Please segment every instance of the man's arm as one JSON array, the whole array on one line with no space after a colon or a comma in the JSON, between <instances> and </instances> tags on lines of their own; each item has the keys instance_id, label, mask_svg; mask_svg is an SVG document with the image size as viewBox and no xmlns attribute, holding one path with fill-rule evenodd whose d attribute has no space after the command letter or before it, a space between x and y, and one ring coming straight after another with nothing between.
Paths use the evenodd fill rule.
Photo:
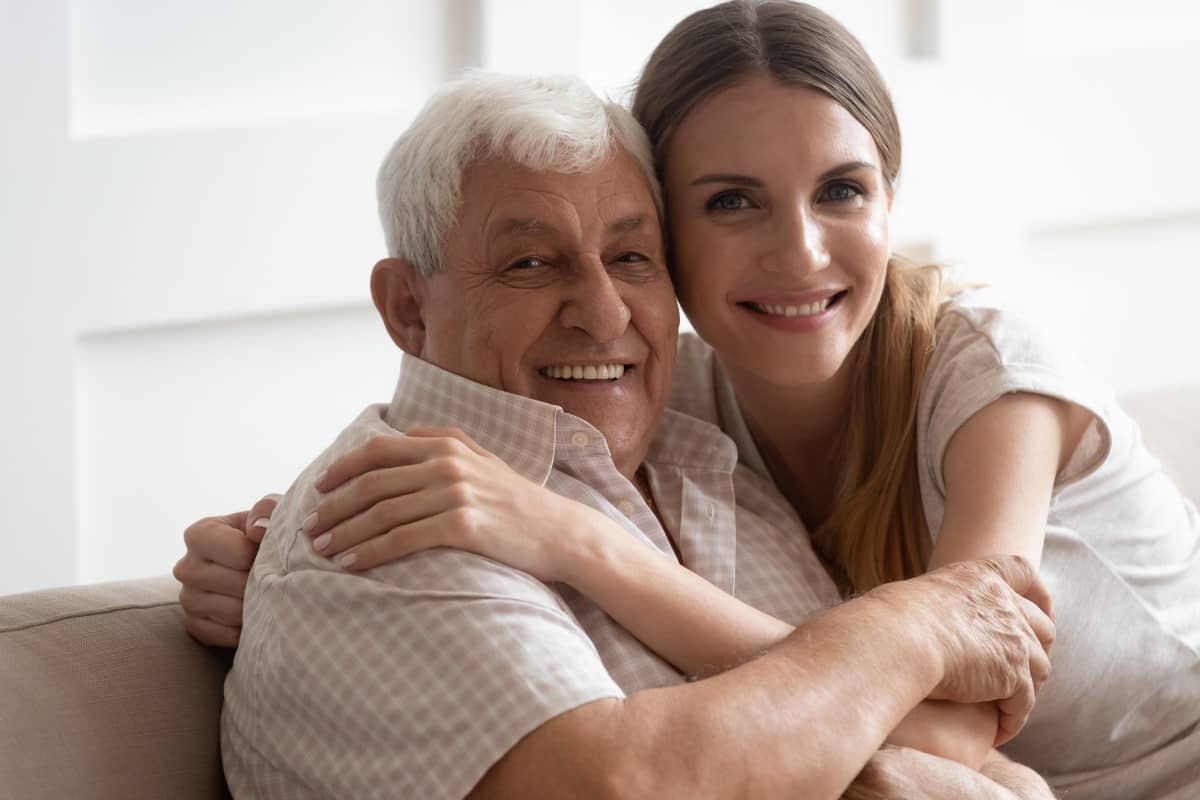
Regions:
<instances>
[{"instance_id":1,"label":"man's arm","mask_svg":"<svg viewBox=\"0 0 1200 800\"><path fill-rule=\"evenodd\" d=\"M1055 795L1045 781L1032 770L1007 760L995 750L986 761L983 773L968 769L960 764L909 748L887 746L874 755L843 796L842 800L891 800L898 797L913 800L1053 800Z\"/></svg>"},{"instance_id":2,"label":"man's arm","mask_svg":"<svg viewBox=\"0 0 1200 800\"><path fill-rule=\"evenodd\" d=\"M930 694L967 703L999 698L1001 693L1032 700L1032 690L1048 673L1049 664L1015 597L1014 608L999 608L1007 602L995 576L982 580L978 565L961 565L872 593L817 616L764 656L720 675L692 684L640 692L624 700L597 701L559 716L529 734L489 771L470 796L481 800L536 794L546 797L803 797L837 798L910 709ZM996 562L1018 588L1040 587L1025 561L1013 559ZM984 651L998 645L1011 650L1005 658L989 664ZM982 618L1009 622L973 628L969 620L978 613ZM1018 690L1012 680L1029 683Z\"/></svg>"}]
</instances>

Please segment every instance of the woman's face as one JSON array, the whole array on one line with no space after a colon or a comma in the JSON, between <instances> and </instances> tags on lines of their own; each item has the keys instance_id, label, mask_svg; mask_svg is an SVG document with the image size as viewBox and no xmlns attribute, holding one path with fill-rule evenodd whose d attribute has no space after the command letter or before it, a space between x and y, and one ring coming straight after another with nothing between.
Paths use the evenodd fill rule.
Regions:
<instances>
[{"instance_id":1,"label":"woman's face","mask_svg":"<svg viewBox=\"0 0 1200 800\"><path fill-rule=\"evenodd\" d=\"M877 309L890 253L888 227L892 194L881 172L879 153L868 131L828 95L804 86L783 84L766 75L755 75L704 99L681 121L667 149L665 171L669 223L679 299L695 329L718 351L727 369L747 372L776 385L795 386L824 382L836 375Z\"/></svg>"}]
</instances>

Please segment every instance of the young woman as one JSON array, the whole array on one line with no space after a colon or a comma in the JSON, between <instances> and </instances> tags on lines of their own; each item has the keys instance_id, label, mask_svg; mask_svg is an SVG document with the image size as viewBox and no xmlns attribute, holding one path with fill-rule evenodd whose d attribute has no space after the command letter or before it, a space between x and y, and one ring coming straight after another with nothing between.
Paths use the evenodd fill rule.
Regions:
<instances>
[{"instance_id":1,"label":"young woman","mask_svg":"<svg viewBox=\"0 0 1200 800\"><path fill-rule=\"evenodd\" d=\"M1016 552L1039 564L1055 598L1059 635L1054 654L1055 672L1010 754L1050 776L1053 784L1090 797L1139 797L1200 790L1200 520L1141 446L1136 428L1108 395L986 290L944 293L938 269L910 267L892 257L887 228L900 161L900 132L888 92L867 54L839 24L810 6L788 2L730 2L692 15L678 25L653 53L635 93L634 112L651 137L666 195L673 274L681 303L700 336L682 340L673 406L720 425L738 444L741 461L784 492L845 595L962 559ZM789 627L720 592L586 508L573 509L570 526L537 524L559 516L540 513L525 530L463 531L426 525L418 538L402 526L371 529L354 484L370 466L353 454L330 470L319 488L329 494L310 533L325 554L358 571L435 545L467 548L550 580L572 584L685 673L701 674L750 658L789 633ZM976 761L999 734L994 709L940 708L926 705L892 739ZM963 192L986 191L982 152L979 174L964 173ZM560 502L531 490L530 509ZM959 741L931 743L940 731Z\"/></svg>"}]
</instances>

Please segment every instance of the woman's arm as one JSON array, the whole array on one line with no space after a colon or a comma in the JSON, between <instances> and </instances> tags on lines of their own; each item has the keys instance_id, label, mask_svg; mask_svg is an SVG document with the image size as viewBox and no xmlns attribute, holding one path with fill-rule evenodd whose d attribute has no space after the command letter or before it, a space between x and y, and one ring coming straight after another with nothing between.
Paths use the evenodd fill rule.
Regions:
<instances>
[{"instance_id":1,"label":"woman's arm","mask_svg":"<svg viewBox=\"0 0 1200 800\"><path fill-rule=\"evenodd\" d=\"M1057 474L1065 467L1091 421L1091 414L1081 407L1042 395L1015 393L1001 397L976 413L953 435L947 447L942 466L946 494L943 521L927 569L991 554L1019 554L1036 565L1040 563L1049 506Z\"/></svg>"},{"instance_id":2,"label":"woman's arm","mask_svg":"<svg viewBox=\"0 0 1200 800\"><path fill-rule=\"evenodd\" d=\"M1000 554L1022 555L1036 566L1040 562L1047 516L1056 475L1067 465L1092 416L1079 406L1040 395L1017 393L1001 397L972 416L951 438L942 465L946 494L943 522L927 568L932 569L951 563ZM889 738L890 743L939 754L955 747L960 762L978 767L988 758L995 740L997 712L991 703L972 708L926 703L916 709Z\"/></svg>"}]
</instances>

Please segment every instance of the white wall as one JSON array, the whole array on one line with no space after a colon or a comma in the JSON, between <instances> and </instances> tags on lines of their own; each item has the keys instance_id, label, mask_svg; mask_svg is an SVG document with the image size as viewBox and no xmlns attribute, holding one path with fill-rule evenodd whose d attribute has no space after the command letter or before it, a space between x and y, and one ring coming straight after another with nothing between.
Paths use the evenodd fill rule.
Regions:
<instances>
[{"instance_id":1,"label":"white wall","mask_svg":"<svg viewBox=\"0 0 1200 800\"><path fill-rule=\"evenodd\" d=\"M624 95L658 37L700 3L683 0L534 0L363 0L156 2L152 0L0 0L0 426L0 554L0 594L53 585L166 572L180 552L182 527L198 516L245 507L263 491L280 489L366 403L388 398L397 357L366 301L366 276L382 248L372 200L376 162L433 87L468 63L509 70L575 72L611 94ZM860 35L893 87L907 137L897 223L899 239L1008 288L1061 333L1099 373L1122 390L1200 380L1191 299L1200 293L1199 117L1189 77L1200 73L1200 9L1182 0L1067 0L988 4L951 0L827 0L820 3Z\"/></svg>"}]
</instances>

